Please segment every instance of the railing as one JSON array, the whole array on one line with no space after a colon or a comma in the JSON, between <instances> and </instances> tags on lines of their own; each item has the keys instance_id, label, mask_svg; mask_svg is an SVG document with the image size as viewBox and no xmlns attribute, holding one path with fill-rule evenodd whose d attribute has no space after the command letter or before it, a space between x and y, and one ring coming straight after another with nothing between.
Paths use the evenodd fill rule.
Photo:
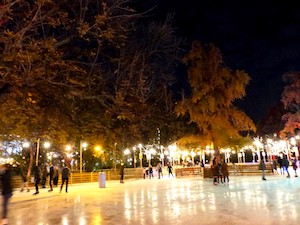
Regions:
<instances>
[{"instance_id":1,"label":"railing","mask_svg":"<svg viewBox=\"0 0 300 225\"><path fill-rule=\"evenodd\" d=\"M96 182L98 181L99 172L85 172L81 173L71 173L69 180L69 184L83 183ZM143 176L143 169L139 168L134 168L136 169L130 168L125 168L124 173L124 179L141 179ZM112 180L118 180L120 179L119 170L116 171L112 170L102 170L104 171L101 171L106 173L106 179L107 181ZM19 176L13 176L12 180L12 184L13 188L17 188L21 186L21 177ZM33 180L33 176L28 182L29 187L30 186L34 186ZM58 185L62 184L61 183L61 175L59 176ZM49 184L49 177L47 177L46 186L50 185Z\"/></svg>"},{"instance_id":2,"label":"railing","mask_svg":"<svg viewBox=\"0 0 300 225\"><path fill-rule=\"evenodd\" d=\"M239 176L246 175L258 175L262 173L259 169L259 164L257 163L243 163L231 164L232 163L228 164L228 168L230 175L241 175ZM176 168L175 171L176 177L191 176L200 176L204 178L211 178L212 176L211 169L209 165L207 165L203 168L199 166L194 167L190 167ZM266 163L266 174L271 174L272 172L272 166L270 163Z\"/></svg>"}]
</instances>

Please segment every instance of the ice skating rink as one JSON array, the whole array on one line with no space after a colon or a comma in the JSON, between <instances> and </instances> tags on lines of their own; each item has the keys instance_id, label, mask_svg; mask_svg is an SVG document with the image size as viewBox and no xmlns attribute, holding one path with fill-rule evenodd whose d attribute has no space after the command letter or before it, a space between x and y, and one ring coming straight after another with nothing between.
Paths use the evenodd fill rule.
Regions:
<instances>
[{"instance_id":1,"label":"ice skating rink","mask_svg":"<svg viewBox=\"0 0 300 225\"><path fill-rule=\"evenodd\" d=\"M192 225L196 224L211 225L283 225L299 224L300 218L300 178L293 177L287 178L282 175L267 176L267 181L262 181L261 176L231 176L230 184L214 186L211 179L204 179L200 177L129 180L125 180L124 184L114 181L106 182L106 188L99 188L99 183L90 183L69 185L68 193L59 193L59 188L55 188L53 192L48 192L48 189L40 189L40 194L35 196L33 188L30 192L20 192L16 189L9 205L8 219L10 225L128 225L151 225L155 224L164 225Z\"/></svg>"}]
</instances>

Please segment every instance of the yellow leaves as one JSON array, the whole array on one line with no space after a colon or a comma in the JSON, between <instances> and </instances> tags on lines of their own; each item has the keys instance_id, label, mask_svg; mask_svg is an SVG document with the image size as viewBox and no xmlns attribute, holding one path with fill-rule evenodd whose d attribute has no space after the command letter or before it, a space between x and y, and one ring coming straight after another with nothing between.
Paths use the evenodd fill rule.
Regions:
<instances>
[{"instance_id":1,"label":"yellow leaves","mask_svg":"<svg viewBox=\"0 0 300 225\"><path fill-rule=\"evenodd\" d=\"M77 30L80 36L84 36L89 30L90 29L90 25L86 22L82 23L81 23L79 27L77 27Z\"/></svg>"}]
</instances>

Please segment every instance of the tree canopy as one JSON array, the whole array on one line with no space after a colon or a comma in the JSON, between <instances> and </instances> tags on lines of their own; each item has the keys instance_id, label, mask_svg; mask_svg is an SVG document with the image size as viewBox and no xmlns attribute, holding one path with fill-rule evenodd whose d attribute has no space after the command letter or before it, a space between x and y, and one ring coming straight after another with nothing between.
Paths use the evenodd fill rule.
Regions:
<instances>
[{"instance_id":1,"label":"tree canopy","mask_svg":"<svg viewBox=\"0 0 300 225\"><path fill-rule=\"evenodd\" d=\"M230 143L230 139L240 137L242 131L255 131L255 126L251 119L243 112L234 105L234 101L245 96L245 86L249 83L250 77L243 71L233 71L224 65L221 54L219 49L212 45L205 48L197 41L192 44L192 48L184 58L184 62L188 68L188 79L191 89L191 96L183 96L182 100L177 104L176 109L178 116L188 115L191 123L197 124L198 130L198 135L204 146L212 142L218 146L225 146Z\"/></svg>"},{"instance_id":2,"label":"tree canopy","mask_svg":"<svg viewBox=\"0 0 300 225\"><path fill-rule=\"evenodd\" d=\"M293 73L288 73L283 75L283 79L286 84L283 91L281 100L284 105L284 108L286 112L282 117L282 118L284 122L284 128L281 132L283 136L287 136L295 134L300 128L300 73L298 72L291 72Z\"/></svg>"}]
</instances>

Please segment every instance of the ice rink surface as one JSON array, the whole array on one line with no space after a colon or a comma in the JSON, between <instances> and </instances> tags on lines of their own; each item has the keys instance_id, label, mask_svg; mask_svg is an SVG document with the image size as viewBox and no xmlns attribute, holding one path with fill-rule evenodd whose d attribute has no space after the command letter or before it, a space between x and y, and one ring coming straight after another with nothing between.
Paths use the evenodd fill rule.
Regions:
<instances>
[{"instance_id":1,"label":"ice rink surface","mask_svg":"<svg viewBox=\"0 0 300 225\"><path fill-rule=\"evenodd\" d=\"M54 192L48 192L48 189L40 189L40 194L33 196L34 190L27 192L20 192L16 189L9 205L9 225L16 225L130 225L192 225L196 224L211 225L285 225L300 224L300 178L293 177L287 178L283 175L267 176L267 181L262 181L261 176L231 176L229 185L220 184L216 187L210 179L204 179L199 177L154 179L126 180L124 184L114 181L106 182L106 188L100 188L98 183L75 184L69 186L68 193L59 193L59 188L54 188Z\"/></svg>"}]
</instances>

